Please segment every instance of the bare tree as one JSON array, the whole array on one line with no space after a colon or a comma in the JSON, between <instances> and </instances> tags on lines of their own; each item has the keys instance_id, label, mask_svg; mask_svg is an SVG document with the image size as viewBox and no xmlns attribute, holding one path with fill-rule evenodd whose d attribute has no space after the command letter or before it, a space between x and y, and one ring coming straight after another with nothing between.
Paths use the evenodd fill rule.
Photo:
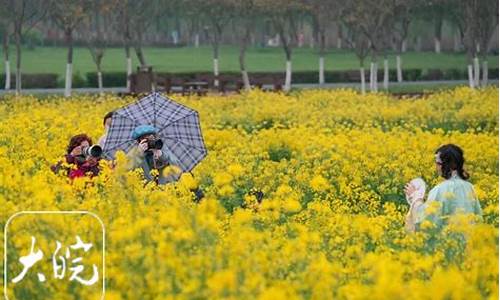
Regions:
<instances>
[{"instance_id":1,"label":"bare tree","mask_svg":"<svg viewBox=\"0 0 500 300\"><path fill-rule=\"evenodd\" d=\"M73 35L76 29L81 23L86 21L90 17L90 13L92 6L91 0L51 0L52 7L51 8L50 13L55 24L63 31L67 48L68 48L66 65L65 86L64 96L67 97L71 96L72 80L73 48Z\"/></svg>"},{"instance_id":2,"label":"bare tree","mask_svg":"<svg viewBox=\"0 0 500 300\"><path fill-rule=\"evenodd\" d=\"M378 91L378 81L377 77L378 69L378 64L377 59L380 52L383 49L387 35L388 20L393 12L392 8L393 4L392 0L359 0L355 2L351 1L344 1L344 18L346 18L351 28L356 28L356 33L359 29L364 34L369 41L371 52L370 75L370 91Z\"/></svg>"},{"instance_id":3,"label":"bare tree","mask_svg":"<svg viewBox=\"0 0 500 300\"><path fill-rule=\"evenodd\" d=\"M121 34L124 46L126 62L127 83L126 81L127 90L130 90L130 82L132 71L132 60L130 51L132 47L140 64L143 68L147 63L145 55L143 51L143 43L145 35L148 31L153 23L172 10L172 6L176 2L169 0L122 0L117 2L114 17L116 20L112 22L117 25L117 31Z\"/></svg>"},{"instance_id":4,"label":"bare tree","mask_svg":"<svg viewBox=\"0 0 500 300\"><path fill-rule=\"evenodd\" d=\"M103 90L102 67L102 62L107 44L108 39L105 36L105 28L108 28L112 21L111 17L111 13L119 0L91 0L91 6L88 18L83 23L82 30L86 39L87 44L93 60L96 66L97 74L97 80L99 92L102 94Z\"/></svg>"},{"instance_id":5,"label":"bare tree","mask_svg":"<svg viewBox=\"0 0 500 300\"><path fill-rule=\"evenodd\" d=\"M202 22L206 27L209 39L212 46L213 54L213 64L214 84L215 88L219 86L219 53L220 45L224 28L227 26L233 17L234 12L232 11L231 0L186 0L186 6L189 10L191 19L197 18L198 19L202 18Z\"/></svg>"},{"instance_id":6,"label":"bare tree","mask_svg":"<svg viewBox=\"0 0 500 300\"><path fill-rule=\"evenodd\" d=\"M130 28L130 20L129 16L130 12L130 8L128 4L128 0L124 0L117 3L117 8L112 16L116 19L112 24L116 24L117 29L116 31L121 33L122 38L125 52L126 64L126 75L127 79L126 84L127 91L130 91L132 70L132 60L130 52L130 48L132 43L132 38Z\"/></svg>"},{"instance_id":7,"label":"bare tree","mask_svg":"<svg viewBox=\"0 0 500 300\"><path fill-rule=\"evenodd\" d=\"M48 9L43 1L35 0L2 0L4 5L3 5L6 10L5 19L6 24L11 24L13 31L14 38L16 49L16 94L20 94L22 86L21 73L21 45L23 36L44 17ZM8 39L4 43L4 47L8 47ZM9 67L9 73L10 71L10 65Z\"/></svg>"},{"instance_id":8,"label":"bare tree","mask_svg":"<svg viewBox=\"0 0 500 300\"><path fill-rule=\"evenodd\" d=\"M386 19L386 22L383 28L383 33L381 37L381 41L383 58L383 87L387 92L389 85L389 66L388 57L389 51L391 47L391 42L392 34L391 34L394 22L393 16L391 16Z\"/></svg>"},{"instance_id":9,"label":"bare tree","mask_svg":"<svg viewBox=\"0 0 500 300\"><path fill-rule=\"evenodd\" d=\"M396 64L397 82L403 82L402 67L402 59L401 57L406 47L406 40L408 36L409 28L410 24L413 19L415 14L415 10L418 6L418 0L395 0L394 7L393 5L394 11L393 15L395 19L393 25L393 30L392 30L396 47L397 54L396 57Z\"/></svg>"},{"instance_id":10,"label":"bare tree","mask_svg":"<svg viewBox=\"0 0 500 300\"><path fill-rule=\"evenodd\" d=\"M486 86L488 82L488 64L487 57L489 48L489 44L493 35L495 30L498 26L499 18L498 20L499 2L496 0L483 0L478 2L476 22L478 39L479 55L482 60L482 76L481 85ZM475 77L479 77L479 71L476 72L477 76ZM479 79L476 80L476 86L479 82Z\"/></svg>"},{"instance_id":11,"label":"bare tree","mask_svg":"<svg viewBox=\"0 0 500 300\"><path fill-rule=\"evenodd\" d=\"M171 10L171 5L176 5L168 0L127 0L129 7L130 31L136 55L142 67L147 65L144 53L142 48L143 44L144 35L149 29L153 23L157 18L166 14Z\"/></svg>"},{"instance_id":12,"label":"bare tree","mask_svg":"<svg viewBox=\"0 0 500 300\"><path fill-rule=\"evenodd\" d=\"M251 87L246 64L246 51L250 41L252 31L254 30L256 16L258 13L257 11L256 0L233 0L231 6L234 13L233 24L233 29L237 36L239 41L239 59L240 71L242 75L242 79L245 90L249 90Z\"/></svg>"},{"instance_id":13,"label":"bare tree","mask_svg":"<svg viewBox=\"0 0 500 300\"><path fill-rule=\"evenodd\" d=\"M452 14L455 21L463 31L463 43L465 47L467 55L467 65L469 85L472 89L480 85L480 67L478 53L483 60L483 77L482 84L486 84L488 75L487 57L488 47L491 37L498 25L498 2L491 0L456 0L452 2Z\"/></svg>"},{"instance_id":14,"label":"bare tree","mask_svg":"<svg viewBox=\"0 0 500 300\"><path fill-rule=\"evenodd\" d=\"M211 27L209 31L213 50L213 71L215 79L214 80L214 86L219 87L219 50L222 37L223 31L233 16L233 13L229 4L227 0L212 0L210 1L203 1L205 4L203 11Z\"/></svg>"},{"instance_id":15,"label":"bare tree","mask_svg":"<svg viewBox=\"0 0 500 300\"><path fill-rule=\"evenodd\" d=\"M340 12L339 1L333 0L302 0L311 15L315 38L319 47L319 84L322 85L325 83L324 64L324 57L326 53L326 34L328 29L332 27L334 21L337 21ZM341 28L340 23L338 23L338 28Z\"/></svg>"},{"instance_id":16,"label":"bare tree","mask_svg":"<svg viewBox=\"0 0 500 300\"><path fill-rule=\"evenodd\" d=\"M434 4L432 8L431 6L431 12L433 17L434 29L434 37L435 53L441 53L441 49L442 31L443 21L445 16L446 6L443 2L444 1L434 1Z\"/></svg>"},{"instance_id":17,"label":"bare tree","mask_svg":"<svg viewBox=\"0 0 500 300\"><path fill-rule=\"evenodd\" d=\"M297 45L297 26L296 22L299 17L300 19L300 14L303 9L302 3L297 0L258 0L258 4L260 8L270 19L279 36L281 44L285 53L286 63L285 82L284 91L288 91L291 89L292 73L292 50L294 45Z\"/></svg>"},{"instance_id":18,"label":"bare tree","mask_svg":"<svg viewBox=\"0 0 500 300\"><path fill-rule=\"evenodd\" d=\"M5 78L5 82L4 89L9 91L11 84L11 77L9 55L9 40L11 33L12 29L12 25L11 20L9 17L9 13L7 4L8 0L0 0L0 28L2 36L2 46L4 58Z\"/></svg>"},{"instance_id":19,"label":"bare tree","mask_svg":"<svg viewBox=\"0 0 500 300\"><path fill-rule=\"evenodd\" d=\"M347 9L343 9L341 12L341 21L342 19L346 29L344 39L350 48L354 50L359 61L359 69L361 84L361 90L362 94L366 94L366 88L365 77L366 79L364 62L369 53L370 49L369 41L365 34L362 26L357 22L355 14L351 11Z\"/></svg>"}]
</instances>

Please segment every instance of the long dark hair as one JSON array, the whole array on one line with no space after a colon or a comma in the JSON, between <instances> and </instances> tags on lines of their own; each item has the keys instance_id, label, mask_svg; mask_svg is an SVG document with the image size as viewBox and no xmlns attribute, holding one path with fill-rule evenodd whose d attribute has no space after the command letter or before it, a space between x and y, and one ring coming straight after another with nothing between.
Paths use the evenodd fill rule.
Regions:
<instances>
[{"instance_id":1,"label":"long dark hair","mask_svg":"<svg viewBox=\"0 0 500 300\"><path fill-rule=\"evenodd\" d=\"M83 141L88 141L89 144L92 145L92 139L88 136L85 134L80 134L73 136L70 141L67 148L67 154L70 154L74 148L75 148L80 145Z\"/></svg>"},{"instance_id":2,"label":"long dark hair","mask_svg":"<svg viewBox=\"0 0 500 300\"><path fill-rule=\"evenodd\" d=\"M459 147L453 144L447 144L438 148L435 152L439 157L442 172L441 176L446 179L449 179L452 175L452 171L456 170L458 174L461 178L465 180L469 179L469 174L463 169L464 161L463 150Z\"/></svg>"}]
</instances>

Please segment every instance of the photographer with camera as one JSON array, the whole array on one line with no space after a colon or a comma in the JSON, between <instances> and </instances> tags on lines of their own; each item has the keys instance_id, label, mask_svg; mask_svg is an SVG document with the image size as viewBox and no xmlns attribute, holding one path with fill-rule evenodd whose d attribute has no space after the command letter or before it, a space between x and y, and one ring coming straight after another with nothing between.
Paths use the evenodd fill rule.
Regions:
<instances>
[{"instance_id":1,"label":"photographer with camera","mask_svg":"<svg viewBox=\"0 0 500 300\"><path fill-rule=\"evenodd\" d=\"M84 134L80 134L72 137L70 140L65 157L65 162L73 167L71 168L65 168L68 177L72 179L88 175L91 177L99 175L99 160L101 159L102 149L99 145L93 145L91 138ZM62 168L62 160L50 168L57 174Z\"/></svg>"},{"instance_id":2,"label":"photographer with camera","mask_svg":"<svg viewBox=\"0 0 500 300\"><path fill-rule=\"evenodd\" d=\"M129 161L129 169L131 170L139 168L143 169L145 178L148 182L154 180L159 184L165 184L175 180L175 176L171 175L165 175L164 172L166 167L176 163L162 150L163 146L163 141L157 137L157 130L155 127L148 125L140 125L134 129L132 136L137 143L127 154ZM157 179L153 178L151 171L155 169L159 171L159 175Z\"/></svg>"}]
</instances>

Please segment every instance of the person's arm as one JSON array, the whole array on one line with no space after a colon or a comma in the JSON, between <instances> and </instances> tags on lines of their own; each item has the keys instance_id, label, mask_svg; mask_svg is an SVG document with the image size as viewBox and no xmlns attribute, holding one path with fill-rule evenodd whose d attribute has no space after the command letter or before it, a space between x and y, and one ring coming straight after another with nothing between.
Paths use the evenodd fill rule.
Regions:
<instances>
[{"instance_id":1,"label":"person's arm","mask_svg":"<svg viewBox=\"0 0 500 300\"><path fill-rule=\"evenodd\" d=\"M131 170L140 167L143 163L145 159L146 151L148 148L147 140L143 139L127 153L128 161L129 159L128 169Z\"/></svg>"},{"instance_id":2,"label":"person's arm","mask_svg":"<svg viewBox=\"0 0 500 300\"><path fill-rule=\"evenodd\" d=\"M440 193L439 188L436 187L430 191L426 202L420 204L416 206L414 211L415 217L415 226L417 231L425 221L431 222L434 226L439 227L442 225L442 216L443 204L440 200Z\"/></svg>"},{"instance_id":3,"label":"person's arm","mask_svg":"<svg viewBox=\"0 0 500 300\"><path fill-rule=\"evenodd\" d=\"M127 154L127 169L132 170L137 168L141 166L141 164L144 159L144 152L137 146L135 146L131 148Z\"/></svg>"},{"instance_id":4,"label":"person's arm","mask_svg":"<svg viewBox=\"0 0 500 300\"><path fill-rule=\"evenodd\" d=\"M67 154L65 157L67 163L70 164L76 164L76 161L74 156L70 154Z\"/></svg>"},{"instance_id":5,"label":"person's arm","mask_svg":"<svg viewBox=\"0 0 500 300\"><path fill-rule=\"evenodd\" d=\"M415 227L416 217L416 211L418 207L424 204L423 195L420 195L420 193L417 193L417 188L411 182L406 184L404 190L407 201L410 205L405 221L405 229L409 232L413 232L417 229Z\"/></svg>"}]
</instances>

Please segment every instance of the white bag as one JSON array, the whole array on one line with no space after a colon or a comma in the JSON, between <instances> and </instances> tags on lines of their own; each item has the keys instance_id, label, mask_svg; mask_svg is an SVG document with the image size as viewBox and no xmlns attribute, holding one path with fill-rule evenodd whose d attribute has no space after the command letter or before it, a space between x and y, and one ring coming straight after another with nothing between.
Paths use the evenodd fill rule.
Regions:
<instances>
[{"instance_id":1,"label":"white bag","mask_svg":"<svg viewBox=\"0 0 500 300\"><path fill-rule=\"evenodd\" d=\"M405 222L405 227L408 232L415 232L415 221L414 210L422 204L425 196L426 188L426 184L422 178L415 178L408 183L412 185L417 189L411 194L406 196L406 200L410 206Z\"/></svg>"},{"instance_id":2,"label":"white bag","mask_svg":"<svg viewBox=\"0 0 500 300\"><path fill-rule=\"evenodd\" d=\"M411 206L415 200L419 199L423 200L425 195L426 189L426 184L422 178L418 177L410 181L409 184L413 185L416 189L412 194L406 196L406 199L409 205Z\"/></svg>"}]
</instances>

